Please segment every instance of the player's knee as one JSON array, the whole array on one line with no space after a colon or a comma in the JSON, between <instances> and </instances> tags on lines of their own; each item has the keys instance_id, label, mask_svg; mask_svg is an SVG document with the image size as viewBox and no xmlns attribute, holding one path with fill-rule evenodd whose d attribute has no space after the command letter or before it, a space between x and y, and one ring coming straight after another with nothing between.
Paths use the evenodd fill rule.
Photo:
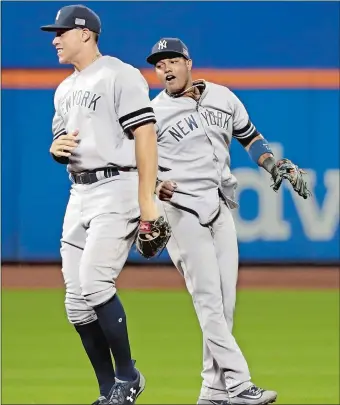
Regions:
<instances>
[{"instance_id":1,"label":"player's knee","mask_svg":"<svg viewBox=\"0 0 340 405\"><path fill-rule=\"evenodd\" d=\"M111 299L115 295L116 291L115 284L113 280L94 280L88 279L81 280L81 293L87 304L89 306L93 308L103 304Z\"/></svg>"},{"instance_id":2,"label":"player's knee","mask_svg":"<svg viewBox=\"0 0 340 405\"><path fill-rule=\"evenodd\" d=\"M194 299L199 305L210 309L210 310L214 310L217 308L222 311L223 311L223 300L222 293L219 293L219 291L209 290L209 288L205 288L203 285L201 288L198 288L194 289L194 294L193 292Z\"/></svg>"},{"instance_id":3,"label":"player's knee","mask_svg":"<svg viewBox=\"0 0 340 405\"><path fill-rule=\"evenodd\" d=\"M115 287L111 287L104 290L92 292L88 292L86 289L82 291L82 294L87 304L93 308L95 308L107 302L115 295L116 291Z\"/></svg>"},{"instance_id":4,"label":"player's knee","mask_svg":"<svg viewBox=\"0 0 340 405\"><path fill-rule=\"evenodd\" d=\"M96 314L94 310L88 307L80 308L72 306L72 304L67 304L68 303L65 304L67 317L69 322L74 325L79 324L77 325L86 324L95 321L97 318Z\"/></svg>"}]
</instances>

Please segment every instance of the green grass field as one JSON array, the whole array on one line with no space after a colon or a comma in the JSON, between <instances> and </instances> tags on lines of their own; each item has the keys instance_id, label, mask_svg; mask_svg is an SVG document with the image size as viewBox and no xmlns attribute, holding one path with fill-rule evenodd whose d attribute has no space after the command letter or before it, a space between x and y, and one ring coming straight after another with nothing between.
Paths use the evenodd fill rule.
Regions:
<instances>
[{"instance_id":1,"label":"green grass field","mask_svg":"<svg viewBox=\"0 0 340 405\"><path fill-rule=\"evenodd\" d=\"M253 380L258 385L277 390L279 394L277 404L339 404L339 296L337 291L239 291L234 333L249 363ZM58 290L46 291L2 291L2 404L90 404L97 396L96 382L90 365L84 353L77 335L64 317L63 292ZM152 291L122 291L120 295L125 305L128 319L133 355L147 379L147 388L138 401L139 404L196 404L201 382L201 336L190 298L186 292Z\"/></svg>"}]
</instances>

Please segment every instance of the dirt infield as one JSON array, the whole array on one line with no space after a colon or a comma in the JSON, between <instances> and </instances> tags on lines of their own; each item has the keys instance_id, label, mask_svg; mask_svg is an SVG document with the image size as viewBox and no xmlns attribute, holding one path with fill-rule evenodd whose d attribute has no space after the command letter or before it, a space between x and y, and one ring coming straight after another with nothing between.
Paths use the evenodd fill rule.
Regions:
<instances>
[{"instance_id":1,"label":"dirt infield","mask_svg":"<svg viewBox=\"0 0 340 405\"><path fill-rule=\"evenodd\" d=\"M339 281L340 267L336 266L332 267L283 267L240 267L238 287L241 289L254 289L258 288L271 289L339 289ZM18 289L59 288L63 288L63 281L60 269L60 265L42 265L2 265L2 288L9 289ZM173 266L139 266L127 265L121 274L117 283L119 288L140 289L181 289L185 288L183 280L181 276Z\"/></svg>"}]
</instances>

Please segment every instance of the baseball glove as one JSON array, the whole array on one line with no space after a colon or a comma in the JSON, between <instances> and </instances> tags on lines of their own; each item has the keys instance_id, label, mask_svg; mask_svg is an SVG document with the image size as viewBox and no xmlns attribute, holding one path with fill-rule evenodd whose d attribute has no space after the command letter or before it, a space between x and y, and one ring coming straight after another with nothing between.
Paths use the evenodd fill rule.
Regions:
<instances>
[{"instance_id":1,"label":"baseball glove","mask_svg":"<svg viewBox=\"0 0 340 405\"><path fill-rule=\"evenodd\" d=\"M274 191L278 191L284 178L286 179L291 183L294 190L301 196L306 200L311 194L307 187L307 184L303 176L306 172L301 169L291 161L288 159L281 159L276 163L271 172L273 182L274 182L272 186Z\"/></svg>"},{"instance_id":2,"label":"baseball glove","mask_svg":"<svg viewBox=\"0 0 340 405\"><path fill-rule=\"evenodd\" d=\"M141 255L148 259L154 257L158 252L161 253L165 247L171 235L171 229L169 225L165 220L163 216L160 216L159 218L153 221L140 221L138 233L137 232L136 245L137 249Z\"/></svg>"}]
</instances>

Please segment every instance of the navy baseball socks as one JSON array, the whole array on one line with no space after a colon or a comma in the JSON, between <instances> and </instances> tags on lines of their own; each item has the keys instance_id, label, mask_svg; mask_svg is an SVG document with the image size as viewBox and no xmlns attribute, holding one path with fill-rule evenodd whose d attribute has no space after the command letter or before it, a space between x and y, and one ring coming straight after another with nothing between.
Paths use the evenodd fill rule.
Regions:
<instances>
[{"instance_id":1,"label":"navy baseball socks","mask_svg":"<svg viewBox=\"0 0 340 405\"><path fill-rule=\"evenodd\" d=\"M132 361L126 321L126 315L122 304L117 295L114 295L108 302L95 308L94 309L96 313L101 327L108 342L111 349L111 352L115 361L115 368L116 378L122 381L134 381L137 377L137 372Z\"/></svg>"},{"instance_id":2,"label":"navy baseball socks","mask_svg":"<svg viewBox=\"0 0 340 405\"><path fill-rule=\"evenodd\" d=\"M115 374L110 351L109 345L97 319L96 321L83 325L74 325L81 339L86 352L95 372L99 385L100 395L106 397L109 393L115 381Z\"/></svg>"}]
</instances>

